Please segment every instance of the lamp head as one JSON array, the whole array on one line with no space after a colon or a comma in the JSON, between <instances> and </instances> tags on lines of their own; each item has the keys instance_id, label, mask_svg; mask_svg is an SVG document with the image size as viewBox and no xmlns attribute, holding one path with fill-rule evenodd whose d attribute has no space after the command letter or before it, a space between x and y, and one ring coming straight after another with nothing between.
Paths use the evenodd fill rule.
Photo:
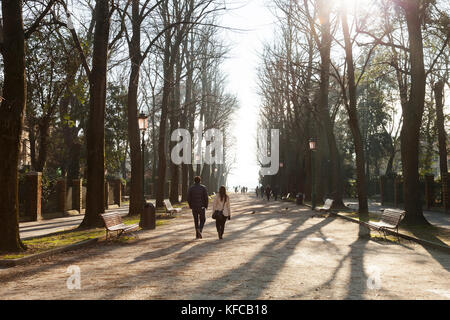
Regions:
<instances>
[{"instance_id":1,"label":"lamp head","mask_svg":"<svg viewBox=\"0 0 450 320\"><path fill-rule=\"evenodd\" d=\"M315 151L316 149L316 143L315 139L311 138L309 141L309 147L311 151Z\"/></svg>"},{"instance_id":2,"label":"lamp head","mask_svg":"<svg viewBox=\"0 0 450 320\"><path fill-rule=\"evenodd\" d=\"M148 121L148 116L143 113L141 113L138 117L139 130L143 131L147 129L148 128L148 124L147 119Z\"/></svg>"}]
</instances>

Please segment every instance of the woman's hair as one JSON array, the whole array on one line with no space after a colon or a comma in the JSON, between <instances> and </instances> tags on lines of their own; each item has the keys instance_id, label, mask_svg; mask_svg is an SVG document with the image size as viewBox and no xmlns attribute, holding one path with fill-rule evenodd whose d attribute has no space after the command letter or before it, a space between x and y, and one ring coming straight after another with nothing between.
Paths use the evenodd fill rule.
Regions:
<instances>
[{"instance_id":1,"label":"woman's hair","mask_svg":"<svg viewBox=\"0 0 450 320\"><path fill-rule=\"evenodd\" d=\"M225 198L225 201L228 197L226 193L226 189L225 186L222 185L219 189L220 200L223 201L224 201Z\"/></svg>"}]
</instances>

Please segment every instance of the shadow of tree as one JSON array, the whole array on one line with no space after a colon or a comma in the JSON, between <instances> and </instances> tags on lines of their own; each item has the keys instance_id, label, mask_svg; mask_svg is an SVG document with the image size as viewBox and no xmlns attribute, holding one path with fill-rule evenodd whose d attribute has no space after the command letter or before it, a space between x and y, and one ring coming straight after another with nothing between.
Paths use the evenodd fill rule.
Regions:
<instances>
[{"instance_id":1,"label":"shadow of tree","mask_svg":"<svg viewBox=\"0 0 450 320\"><path fill-rule=\"evenodd\" d=\"M251 201L247 201L247 209L234 210L231 222L248 219L250 216L253 221L244 227L237 229L235 228L231 231L225 231L224 240L214 242L208 241L198 241L197 244L186 250L181 252L164 266L159 265L159 269L163 268L166 274L170 275L170 279L166 279L167 282L166 287L177 286L180 280L176 273L179 271L180 266L186 266L194 263L198 260L199 256L205 257L210 253L227 248L229 242L240 237L244 234L252 233L257 229L268 227L268 225L260 226L269 220L275 219L287 221L289 225L283 234L279 235L272 241L273 245L269 249L291 236L293 231L311 217L311 214L293 215L284 215L280 217L280 215L271 213L267 214L262 213L271 211L267 207L261 208L261 213L257 215L250 215L248 208L252 209L256 206L252 198ZM159 254L167 255L181 250L188 244L185 242L176 244L166 250L159 250ZM132 263L146 261L159 257L156 253L145 253L135 259ZM101 298L103 299L114 299L120 294L127 294L123 291L119 293L108 293ZM135 277L138 279L153 272L151 266L143 272ZM299 240L292 241L287 244L292 252ZM130 287L138 285L143 280L132 280ZM148 276L148 284L150 285L155 280ZM204 226L211 225L216 222L212 221ZM288 259L289 254L284 258ZM131 282L128 277L127 282ZM300 234L299 239L303 236ZM315 228L311 232L315 232Z\"/></svg>"},{"instance_id":2,"label":"shadow of tree","mask_svg":"<svg viewBox=\"0 0 450 320\"><path fill-rule=\"evenodd\" d=\"M293 220L290 226L281 234L277 236L260 250L247 262L212 281L205 282L197 291L199 296L203 296L202 292L220 291L220 296L226 299L234 298L235 292L246 293L241 299L258 299L263 291L278 274L270 271L275 270L281 271L283 266L296 248L298 244L309 235L316 232L326 225L332 222L333 218L322 221L306 229L299 232L290 238L287 235L291 234L307 220L303 217ZM245 274L247 277L246 281L236 283L235 285L231 285L234 273ZM260 285L249 290L247 288L247 282L251 282L258 281ZM227 284L226 288L220 290L220 284ZM196 295L191 298L196 299ZM263 279L260 275L264 275Z\"/></svg>"},{"instance_id":3,"label":"shadow of tree","mask_svg":"<svg viewBox=\"0 0 450 320\"><path fill-rule=\"evenodd\" d=\"M429 247L430 246L422 245L421 246L447 271L450 271L450 261L448 253L441 250ZM427 232L425 240L430 241L444 246L448 245L438 238L431 232ZM415 228L408 228L411 233L416 237L420 239L424 239L424 233L419 230Z\"/></svg>"}]
</instances>

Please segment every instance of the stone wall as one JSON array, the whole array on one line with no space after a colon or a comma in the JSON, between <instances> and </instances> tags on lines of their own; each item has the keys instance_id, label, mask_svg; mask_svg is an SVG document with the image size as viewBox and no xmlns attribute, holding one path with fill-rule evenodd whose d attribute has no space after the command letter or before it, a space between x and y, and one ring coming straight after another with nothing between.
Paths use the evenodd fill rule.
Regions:
<instances>
[{"instance_id":1,"label":"stone wall","mask_svg":"<svg viewBox=\"0 0 450 320\"><path fill-rule=\"evenodd\" d=\"M59 214L63 215L70 210L75 210L81 213L86 207L86 195L87 189L83 184L83 180L81 179L68 182L64 179L59 179L52 188L45 201L43 201L42 194L42 173L38 172L30 172L23 175L19 181L19 212L22 220L34 221L42 219L45 214ZM105 209L110 205L117 205L121 206L121 196L123 187L120 180L112 180L105 183L105 189L108 201L105 205Z\"/></svg>"}]
</instances>

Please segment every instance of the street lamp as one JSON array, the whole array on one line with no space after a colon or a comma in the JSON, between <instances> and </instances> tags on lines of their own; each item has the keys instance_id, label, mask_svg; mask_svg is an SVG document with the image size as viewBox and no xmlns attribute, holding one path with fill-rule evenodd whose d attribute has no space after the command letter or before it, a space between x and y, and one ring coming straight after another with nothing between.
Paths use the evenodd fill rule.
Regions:
<instances>
[{"instance_id":1,"label":"street lamp","mask_svg":"<svg viewBox=\"0 0 450 320\"><path fill-rule=\"evenodd\" d=\"M279 165L280 170L279 174L279 178L278 185L280 188L280 190L279 190L282 196L283 196L284 183L284 179L282 170L283 170L282 168L284 167L284 163L282 162L280 162Z\"/></svg>"},{"instance_id":2,"label":"street lamp","mask_svg":"<svg viewBox=\"0 0 450 320\"><path fill-rule=\"evenodd\" d=\"M315 159L314 154L316 150L316 142L314 138L309 139L309 147L311 151L311 176L312 174L311 181L311 186L312 190L311 191L311 202L312 210L314 210L316 206L316 201L315 182Z\"/></svg>"},{"instance_id":3,"label":"street lamp","mask_svg":"<svg viewBox=\"0 0 450 320\"><path fill-rule=\"evenodd\" d=\"M142 162L141 160L142 166L142 202L143 206L146 202L145 200L144 183L144 167L145 143L144 139L145 135L145 132L148 127L148 117L146 114L142 113L138 116L138 122L139 130L141 131L142 135Z\"/></svg>"},{"instance_id":4,"label":"street lamp","mask_svg":"<svg viewBox=\"0 0 450 320\"><path fill-rule=\"evenodd\" d=\"M316 142L312 137L309 142L309 146L311 151L315 151L316 149Z\"/></svg>"}]
</instances>

